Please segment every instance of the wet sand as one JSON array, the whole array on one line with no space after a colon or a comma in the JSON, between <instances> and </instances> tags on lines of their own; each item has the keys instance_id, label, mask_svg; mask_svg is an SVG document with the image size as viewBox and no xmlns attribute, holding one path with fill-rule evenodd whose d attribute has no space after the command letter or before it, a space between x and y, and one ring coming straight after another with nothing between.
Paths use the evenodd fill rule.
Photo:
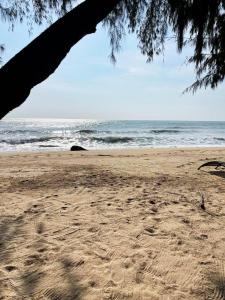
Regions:
<instances>
[{"instance_id":1,"label":"wet sand","mask_svg":"<svg viewBox=\"0 0 225 300\"><path fill-rule=\"evenodd\" d=\"M225 148L201 149L160 149L72 152L0 154L0 299L40 299L59 300L88 299L140 299L159 300L205 299L221 300L225 298L225 171L212 168L197 170L200 165L209 160L225 160ZM206 210L200 208L204 198Z\"/></svg>"}]
</instances>

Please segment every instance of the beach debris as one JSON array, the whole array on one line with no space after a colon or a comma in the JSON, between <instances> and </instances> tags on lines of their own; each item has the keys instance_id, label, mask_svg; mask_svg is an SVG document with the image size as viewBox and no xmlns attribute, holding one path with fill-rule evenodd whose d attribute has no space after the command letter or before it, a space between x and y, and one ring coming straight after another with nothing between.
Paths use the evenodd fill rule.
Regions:
<instances>
[{"instance_id":1,"label":"beach debris","mask_svg":"<svg viewBox=\"0 0 225 300\"><path fill-rule=\"evenodd\" d=\"M198 169L199 171L202 167L211 166L215 166L217 170L220 166L221 167L225 168L225 162L221 161L210 161L208 162L207 162L201 165Z\"/></svg>"},{"instance_id":2,"label":"beach debris","mask_svg":"<svg viewBox=\"0 0 225 300\"><path fill-rule=\"evenodd\" d=\"M203 194L200 194L201 198L201 202L200 207L202 210L206 210L205 205L205 199Z\"/></svg>"},{"instance_id":3,"label":"beach debris","mask_svg":"<svg viewBox=\"0 0 225 300\"><path fill-rule=\"evenodd\" d=\"M75 145L71 147L70 151L86 151L88 150L80 146Z\"/></svg>"}]
</instances>

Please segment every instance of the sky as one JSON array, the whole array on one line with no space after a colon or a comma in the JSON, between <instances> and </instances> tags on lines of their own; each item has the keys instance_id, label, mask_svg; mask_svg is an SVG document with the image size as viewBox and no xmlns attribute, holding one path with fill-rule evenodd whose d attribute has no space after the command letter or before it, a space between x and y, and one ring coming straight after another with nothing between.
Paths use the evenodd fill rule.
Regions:
<instances>
[{"instance_id":1,"label":"sky","mask_svg":"<svg viewBox=\"0 0 225 300\"><path fill-rule=\"evenodd\" d=\"M76 44L53 75L32 90L31 94L24 104L7 115L6 118L59 118L82 119L103 119L166 120L218 120L225 121L225 98L224 83L215 90L209 88L200 90L195 94L190 93L182 94L185 88L191 85L195 79L194 67L185 65L185 59L191 52L190 48L186 49L181 55L177 52L175 44L171 41L167 45L165 55L156 58L153 63L146 63L146 58L140 52L137 46L138 42L134 36L128 36L123 42L121 51L117 55L117 62L115 66L109 60L110 47L106 29L102 29L101 24L95 33L86 37ZM6 49L3 55L3 64L7 61L40 33L44 28L36 27L31 36L24 25L17 25L12 33L7 24L1 24L1 34L0 43L4 43Z\"/></svg>"}]
</instances>

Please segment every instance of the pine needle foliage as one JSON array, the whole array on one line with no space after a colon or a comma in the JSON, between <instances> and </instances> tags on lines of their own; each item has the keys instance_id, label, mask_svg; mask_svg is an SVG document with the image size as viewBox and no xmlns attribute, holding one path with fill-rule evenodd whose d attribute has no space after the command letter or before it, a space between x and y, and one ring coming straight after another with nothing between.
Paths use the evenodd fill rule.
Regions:
<instances>
[{"instance_id":1,"label":"pine needle foliage","mask_svg":"<svg viewBox=\"0 0 225 300\"><path fill-rule=\"evenodd\" d=\"M185 46L193 47L193 55L188 58L188 63L194 64L196 72L196 81L185 91L190 91L195 92L198 88L207 87L215 88L224 80L225 74L225 0L118 0L118 3L102 24L108 29L111 47L111 59L115 62L115 54L120 49L121 43L125 35L131 33L136 34L138 41L138 45L141 51L147 58L148 62L152 61L156 55L162 54L166 43L171 35L177 45L178 52L181 52ZM39 24L47 20L54 14L61 16L74 6L76 1L70 0L8 0L0 1L0 16L2 20L13 24L17 21L31 20L36 23ZM88 1L99 1L97 0L85 0Z\"/></svg>"}]
</instances>

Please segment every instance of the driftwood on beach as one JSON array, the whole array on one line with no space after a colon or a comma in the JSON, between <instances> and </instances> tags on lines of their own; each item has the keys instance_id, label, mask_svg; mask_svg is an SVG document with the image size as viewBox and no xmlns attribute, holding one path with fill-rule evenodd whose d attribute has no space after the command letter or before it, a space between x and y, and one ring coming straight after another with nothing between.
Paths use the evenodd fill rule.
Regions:
<instances>
[{"instance_id":1,"label":"driftwood on beach","mask_svg":"<svg viewBox=\"0 0 225 300\"><path fill-rule=\"evenodd\" d=\"M210 161L208 162L207 162L201 165L198 169L199 171L202 167L211 166L215 166L217 170L220 166L221 167L225 168L225 162L221 161Z\"/></svg>"}]
</instances>

